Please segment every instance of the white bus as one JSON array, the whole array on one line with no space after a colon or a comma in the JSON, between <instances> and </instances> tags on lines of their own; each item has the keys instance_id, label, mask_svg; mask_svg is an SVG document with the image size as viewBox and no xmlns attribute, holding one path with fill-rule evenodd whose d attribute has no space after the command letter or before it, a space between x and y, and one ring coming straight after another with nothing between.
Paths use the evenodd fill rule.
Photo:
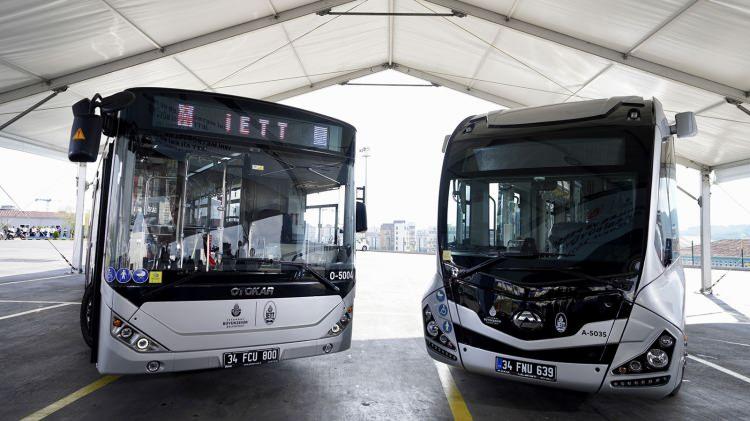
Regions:
<instances>
[{"instance_id":1,"label":"white bus","mask_svg":"<svg viewBox=\"0 0 750 421\"><path fill-rule=\"evenodd\" d=\"M79 163L96 161L102 130L108 137L94 190L94 204L81 321L83 337L93 347L92 359L101 373L150 373L254 365L342 351L350 347L355 286L355 231L366 231L364 204L356 201L354 184L355 130L351 125L314 113L269 102L212 93L156 88L134 88L104 99L97 95L73 105L75 120L71 134L69 158Z\"/></svg>"},{"instance_id":2,"label":"white bus","mask_svg":"<svg viewBox=\"0 0 750 421\"><path fill-rule=\"evenodd\" d=\"M681 386L686 356L684 273L678 257L674 136L694 136L696 129L693 113L676 114L676 124L670 126L659 102L635 97L613 98L500 111L466 118L446 140L439 199L437 273L422 302L426 347L432 359L499 378L590 392L633 393L658 397L676 393Z\"/></svg>"}]
</instances>

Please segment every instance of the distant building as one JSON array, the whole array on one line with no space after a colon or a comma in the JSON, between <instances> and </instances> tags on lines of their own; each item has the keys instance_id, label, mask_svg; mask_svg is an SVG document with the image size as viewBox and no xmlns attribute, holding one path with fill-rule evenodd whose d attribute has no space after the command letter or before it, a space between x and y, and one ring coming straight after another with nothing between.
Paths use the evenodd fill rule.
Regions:
<instances>
[{"instance_id":1,"label":"distant building","mask_svg":"<svg viewBox=\"0 0 750 421\"><path fill-rule=\"evenodd\" d=\"M365 234L365 239L370 250L380 250L382 247L380 243L380 233L378 228L376 227L372 230L368 230Z\"/></svg>"},{"instance_id":2,"label":"distant building","mask_svg":"<svg viewBox=\"0 0 750 421\"><path fill-rule=\"evenodd\" d=\"M68 221L73 220L71 213L61 212L20 211L12 207L4 206L0 210L0 228L7 227L18 227L21 225L27 225L31 227L54 227L59 226L64 229L65 228L71 229Z\"/></svg>"},{"instance_id":3,"label":"distant building","mask_svg":"<svg viewBox=\"0 0 750 421\"><path fill-rule=\"evenodd\" d=\"M393 222L394 230L394 251L398 251L405 252L403 251L411 252L416 251L416 228L414 223L403 221L405 220L397 220Z\"/></svg>"},{"instance_id":4,"label":"distant building","mask_svg":"<svg viewBox=\"0 0 750 421\"><path fill-rule=\"evenodd\" d=\"M394 245L394 223L386 223L381 225L379 235L379 245L378 249L381 250L391 251L395 250Z\"/></svg>"},{"instance_id":5,"label":"distant building","mask_svg":"<svg viewBox=\"0 0 750 421\"><path fill-rule=\"evenodd\" d=\"M437 236L436 227L432 227L425 229L417 230L416 235L416 251L422 253L432 253L436 252L437 246Z\"/></svg>"}]
</instances>

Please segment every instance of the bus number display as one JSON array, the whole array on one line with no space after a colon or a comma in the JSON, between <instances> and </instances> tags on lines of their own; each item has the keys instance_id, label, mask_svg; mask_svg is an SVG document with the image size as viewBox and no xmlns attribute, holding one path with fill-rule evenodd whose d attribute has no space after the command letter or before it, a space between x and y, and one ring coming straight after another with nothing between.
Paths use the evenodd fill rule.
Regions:
<instances>
[{"instance_id":1,"label":"bus number display","mask_svg":"<svg viewBox=\"0 0 750 421\"><path fill-rule=\"evenodd\" d=\"M289 143L296 145L333 150L340 150L340 128L324 124L320 124L255 113L235 108L222 108L199 102L193 103L175 98L156 96L154 100L154 111L152 121L154 127L252 139Z\"/></svg>"}]
</instances>

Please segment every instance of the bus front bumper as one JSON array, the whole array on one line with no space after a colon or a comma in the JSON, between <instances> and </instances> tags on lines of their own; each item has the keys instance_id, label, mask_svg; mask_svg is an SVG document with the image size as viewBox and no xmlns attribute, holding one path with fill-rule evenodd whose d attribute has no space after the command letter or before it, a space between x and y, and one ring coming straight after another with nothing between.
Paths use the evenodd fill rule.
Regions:
<instances>
[{"instance_id":1,"label":"bus front bumper","mask_svg":"<svg viewBox=\"0 0 750 421\"><path fill-rule=\"evenodd\" d=\"M224 368L224 353L272 349L277 348L279 352L279 361L335 353L349 349L351 344L352 322L337 336L304 341L275 344L266 344L259 346L195 351L168 352L138 352L131 349L108 334L100 336L97 369L102 374L150 374L220 368ZM158 363L158 368L153 371L154 361ZM151 370L147 367L151 363Z\"/></svg>"},{"instance_id":2,"label":"bus front bumper","mask_svg":"<svg viewBox=\"0 0 750 421\"><path fill-rule=\"evenodd\" d=\"M459 357L457 361L450 361L427 346L428 354L434 359L455 366L462 367L468 371L497 378L531 384L590 393L624 394L655 398L662 398L672 392L681 380L685 361L683 356L678 358L670 367L668 371L658 373L635 375L613 375L609 364L587 364L537 360L494 352L464 344L459 342L458 347ZM554 380L543 380L498 372L496 366L498 358L505 358L517 361L536 363L555 367L556 375ZM648 379L654 379L661 376L662 380L659 384L647 384ZM683 349L678 349L679 356ZM644 380L644 385L639 384Z\"/></svg>"}]
</instances>

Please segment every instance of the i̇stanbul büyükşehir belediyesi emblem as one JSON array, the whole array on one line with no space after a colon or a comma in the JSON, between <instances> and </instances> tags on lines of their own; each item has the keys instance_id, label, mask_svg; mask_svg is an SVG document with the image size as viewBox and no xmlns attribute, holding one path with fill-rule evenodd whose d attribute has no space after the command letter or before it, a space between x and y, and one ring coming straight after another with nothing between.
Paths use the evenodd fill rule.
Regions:
<instances>
[{"instance_id":1,"label":"i\u0307stanbul b\u00fcy\u00fck\u015fehir belediyesi emblem","mask_svg":"<svg viewBox=\"0 0 750 421\"><path fill-rule=\"evenodd\" d=\"M557 332L562 333L567 329L567 319L564 313L558 313L556 317L555 318L555 328Z\"/></svg>"},{"instance_id":2,"label":"i\u0307stanbul b\u00fcy\u00fck\u015fehir belediyesi emblem","mask_svg":"<svg viewBox=\"0 0 750 421\"><path fill-rule=\"evenodd\" d=\"M266 324L270 324L274 323L277 313L276 307L274 303L270 300L266 305L264 309L264 319Z\"/></svg>"},{"instance_id":3,"label":"i\u0307stanbul b\u00fcy\u00fck\u015fehir belediyesi emblem","mask_svg":"<svg viewBox=\"0 0 750 421\"><path fill-rule=\"evenodd\" d=\"M241 309L238 304L235 303L235 304L231 311L231 315L234 317L236 317L240 316L241 312Z\"/></svg>"}]
</instances>

